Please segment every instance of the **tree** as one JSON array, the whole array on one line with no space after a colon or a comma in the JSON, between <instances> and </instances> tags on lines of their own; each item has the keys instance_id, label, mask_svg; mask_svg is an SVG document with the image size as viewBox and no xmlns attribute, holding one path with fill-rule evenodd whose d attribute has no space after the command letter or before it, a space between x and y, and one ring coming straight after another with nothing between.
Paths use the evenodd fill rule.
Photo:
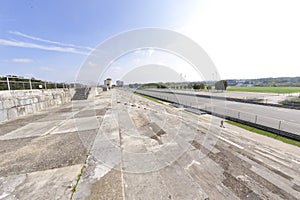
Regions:
<instances>
[{"instance_id":1,"label":"tree","mask_svg":"<svg viewBox=\"0 0 300 200\"><path fill-rule=\"evenodd\" d=\"M193 84L193 89L197 90L201 89L201 90L205 89L206 85L205 87L205 84L201 83L202 84Z\"/></svg>"},{"instance_id":2,"label":"tree","mask_svg":"<svg viewBox=\"0 0 300 200\"><path fill-rule=\"evenodd\" d=\"M203 90L205 89L206 85L202 83L200 85L200 89Z\"/></svg>"},{"instance_id":3,"label":"tree","mask_svg":"<svg viewBox=\"0 0 300 200\"><path fill-rule=\"evenodd\" d=\"M217 81L215 84L215 89L218 90L226 90L226 89L228 85L227 81L225 80L219 80L221 81Z\"/></svg>"},{"instance_id":4,"label":"tree","mask_svg":"<svg viewBox=\"0 0 300 200\"><path fill-rule=\"evenodd\" d=\"M187 87L188 89L192 89L193 88L193 84L189 83Z\"/></svg>"},{"instance_id":5,"label":"tree","mask_svg":"<svg viewBox=\"0 0 300 200\"><path fill-rule=\"evenodd\" d=\"M193 89L196 90L200 89L200 85L198 84L193 84Z\"/></svg>"}]
</instances>

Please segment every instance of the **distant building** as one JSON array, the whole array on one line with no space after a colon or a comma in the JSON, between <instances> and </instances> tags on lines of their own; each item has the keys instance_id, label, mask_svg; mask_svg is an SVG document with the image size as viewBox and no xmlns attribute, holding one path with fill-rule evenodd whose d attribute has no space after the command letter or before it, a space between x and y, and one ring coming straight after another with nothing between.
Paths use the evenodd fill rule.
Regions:
<instances>
[{"instance_id":1,"label":"distant building","mask_svg":"<svg viewBox=\"0 0 300 200\"><path fill-rule=\"evenodd\" d=\"M124 84L123 81L117 80L116 82L116 86L119 87L123 87Z\"/></svg>"},{"instance_id":2,"label":"distant building","mask_svg":"<svg viewBox=\"0 0 300 200\"><path fill-rule=\"evenodd\" d=\"M104 80L104 87L108 88L106 89L111 89L112 87L112 79L110 78L106 78L108 79Z\"/></svg>"},{"instance_id":3,"label":"distant building","mask_svg":"<svg viewBox=\"0 0 300 200\"><path fill-rule=\"evenodd\" d=\"M233 80L235 79L231 80L227 80L228 86L236 86L238 84L237 80Z\"/></svg>"}]
</instances>

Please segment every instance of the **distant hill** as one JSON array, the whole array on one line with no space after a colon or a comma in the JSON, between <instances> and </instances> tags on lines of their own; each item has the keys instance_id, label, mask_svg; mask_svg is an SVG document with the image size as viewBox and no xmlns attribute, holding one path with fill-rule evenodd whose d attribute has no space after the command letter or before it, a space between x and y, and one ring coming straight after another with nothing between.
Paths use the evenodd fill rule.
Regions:
<instances>
[{"instance_id":1,"label":"distant hill","mask_svg":"<svg viewBox=\"0 0 300 200\"><path fill-rule=\"evenodd\" d=\"M299 87L300 85L300 77L280 77L276 78L268 78L250 79L229 79L227 80L229 85L232 86L275 86L273 87L280 86L286 86Z\"/></svg>"}]
</instances>

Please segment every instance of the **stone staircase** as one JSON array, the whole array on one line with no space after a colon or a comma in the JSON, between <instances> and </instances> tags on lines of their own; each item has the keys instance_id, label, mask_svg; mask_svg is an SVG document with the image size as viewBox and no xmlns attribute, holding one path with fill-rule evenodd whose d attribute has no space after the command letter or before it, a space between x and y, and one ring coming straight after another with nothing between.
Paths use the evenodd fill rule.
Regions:
<instances>
[{"instance_id":1,"label":"stone staircase","mask_svg":"<svg viewBox=\"0 0 300 200\"><path fill-rule=\"evenodd\" d=\"M91 89L90 87L86 87L82 88L77 88L75 89L75 93L72 99L72 101L75 100L86 100L88 97L89 93Z\"/></svg>"}]
</instances>

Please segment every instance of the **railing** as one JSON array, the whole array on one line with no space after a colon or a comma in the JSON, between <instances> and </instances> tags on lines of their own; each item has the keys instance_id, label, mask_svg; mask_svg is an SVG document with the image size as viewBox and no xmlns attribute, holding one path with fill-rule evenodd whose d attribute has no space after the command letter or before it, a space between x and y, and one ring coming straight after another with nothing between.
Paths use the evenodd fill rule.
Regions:
<instances>
[{"instance_id":1,"label":"railing","mask_svg":"<svg viewBox=\"0 0 300 200\"><path fill-rule=\"evenodd\" d=\"M202 104L198 104L196 96L185 95L181 94L181 95L169 93L163 93L140 90L138 90L135 92L156 98L166 101L178 103L186 107L194 108L211 114L229 119L235 121L243 123L263 129L277 134L289 137L295 139L300 140L300 124L280 119L263 116L252 113L240 111L211 104L212 103Z\"/></svg>"},{"instance_id":2,"label":"railing","mask_svg":"<svg viewBox=\"0 0 300 200\"><path fill-rule=\"evenodd\" d=\"M0 81L0 90L23 90L42 89L48 89L67 88L72 88L76 87L75 84L65 83L48 82L32 79L24 79L16 80L16 78L10 77L2 77Z\"/></svg>"}]
</instances>

